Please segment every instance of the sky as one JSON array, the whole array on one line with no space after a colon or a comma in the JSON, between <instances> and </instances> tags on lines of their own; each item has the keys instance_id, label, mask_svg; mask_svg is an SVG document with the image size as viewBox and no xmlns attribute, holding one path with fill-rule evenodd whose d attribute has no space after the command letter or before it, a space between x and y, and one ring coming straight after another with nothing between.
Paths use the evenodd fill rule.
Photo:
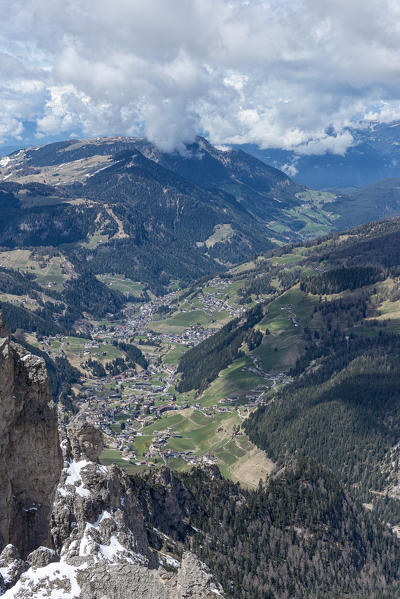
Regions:
<instances>
[{"instance_id":1,"label":"sky","mask_svg":"<svg viewBox=\"0 0 400 599\"><path fill-rule=\"evenodd\" d=\"M293 150L300 154L344 153L354 142L349 126L373 121L390 122L400 119L400 0L12 0L0 0L0 147L44 144L50 140L115 135L145 136L166 151L180 150L200 132L218 146L253 142L261 147Z\"/></svg>"}]
</instances>

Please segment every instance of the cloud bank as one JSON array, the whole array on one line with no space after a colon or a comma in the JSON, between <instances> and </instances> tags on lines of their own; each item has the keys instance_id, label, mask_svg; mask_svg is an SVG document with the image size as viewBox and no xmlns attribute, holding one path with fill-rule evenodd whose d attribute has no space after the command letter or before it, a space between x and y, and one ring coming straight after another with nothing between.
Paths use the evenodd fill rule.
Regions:
<instances>
[{"instance_id":1,"label":"cloud bank","mask_svg":"<svg viewBox=\"0 0 400 599\"><path fill-rule=\"evenodd\" d=\"M24 139L26 123L33 123L38 142L55 136L144 135L166 150L179 149L201 131L215 144L255 143L262 147L289 149L303 154L344 153L353 142L352 135L344 128L356 120L392 121L400 118L400 5L396 0L181 0L16 0L0 0L2 19L0 26L0 142Z\"/></svg>"}]
</instances>

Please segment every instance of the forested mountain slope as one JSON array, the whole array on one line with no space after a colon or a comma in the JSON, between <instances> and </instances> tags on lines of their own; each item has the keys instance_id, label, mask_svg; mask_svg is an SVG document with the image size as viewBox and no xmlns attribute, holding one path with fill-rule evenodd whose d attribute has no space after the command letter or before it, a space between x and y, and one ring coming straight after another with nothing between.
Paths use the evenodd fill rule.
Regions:
<instances>
[{"instance_id":1,"label":"forested mountain slope","mask_svg":"<svg viewBox=\"0 0 400 599\"><path fill-rule=\"evenodd\" d=\"M193 549L211 569L231 599L284 599L292 597L314 599L347 597L369 599L396 597L399 591L398 539L373 516L352 499L332 473L312 460L301 459L291 461L256 490L249 491L222 479L216 467L194 469L191 473L174 475L162 470L158 473L134 479L140 499L148 513L147 519L153 526ZM165 515L166 506L174 506L174 520Z\"/></svg>"},{"instance_id":2,"label":"forested mountain slope","mask_svg":"<svg viewBox=\"0 0 400 599\"><path fill-rule=\"evenodd\" d=\"M360 500L374 508L392 524L400 523L398 465L400 389L397 364L400 358L400 219L394 219L361 226L342 234L337 234L300 246L290 246L270 251L256 261L232 270L224 276L226 288L235 287L237 303L257 305L261 315L246 332L246 338L230 324L183 355L179 364L182 389L197 389L198 397L211 397L224 387L244 399L253 394L261 405L244 424L245 433L279 466L294 456L311 457L331 468ZM268 391L256 391L261 379L254 381L252 390L246 372L251 371L273 382ZM190 299L200 292L193 287Z\"/></svg>"},{"instance_id":3,"label":"forested mountain slope","mask_svg":"<svg viewBox=\"0 0 400 599\"><path fill-rule=\"evenodd\" d=\"M239 150L219 150L200 137L181 154L160 152L155 146L140 138L103 138L79 141L73 140L18 151L0 160L0 199L3 216L0 225L0 248L7 250L56 247L79 273L85 268L93 274L118 273L147 285L155 292L164 292L171 281L178 280L185 284L200 276L211 274L280 243L306 239L370 219L399 213L400 205L396 199L385 200L378 214L375 207L381 188L362 190L354 197L313 191L295 183L284 173Z\"/></svg>"}]
</instances>

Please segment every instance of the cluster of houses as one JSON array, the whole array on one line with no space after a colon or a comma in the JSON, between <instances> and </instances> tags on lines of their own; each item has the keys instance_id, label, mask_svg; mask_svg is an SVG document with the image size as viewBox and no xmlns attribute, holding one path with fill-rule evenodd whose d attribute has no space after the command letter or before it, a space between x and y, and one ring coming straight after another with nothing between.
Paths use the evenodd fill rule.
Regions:
<instances>
[{"instance_id":1,"label":"cluster of houses","mask_svg":"<svg viewBox=\"0 0 400 599\"><path fill-rule=\"evenodd\" d=\"M182 459L192 465L196 465L205 464L207 465L218 464L218 459L214 455L209 453L202 456L197 456L191 451L187 451L181 452L170 450L166 450L163 454L164 459L171 459L173 458L178 459Z\"/></svg>"},{"instance_id":2,"label":"cluster of houses","mask_svg":"<svg viewBox=\"0 0 400 599\"><path fill-rule=\"evenodd\" d=\"M300 323L299 322L296 315L295 311L295 307L291 304L287 304L280 309L283 311L287 311L290 319L291 320L294 327L298 327Z\"/></svg>"},{"instance_id":3,"label":"cluster of houses","mask_svg":"<svg viewBox=\"0 0 400 599\"><path fill-rule=\"evenodd\" d=\"M167 427L164 431L154 431L153 435L152 442L146 455L146 457L150 457L156 454L160 454L163 448L170 438L181 438L180 434L173 431L171 427Z\"/></svg>"},{"instance_id":4,"label":"cluster of houses","mask_svg":"<svg viewBox=\"0 0 400 599\"><path fill-rule=\"evenodd\" d=\"M191 464L205 463L214 465L218 460L213 454L198 457L191 451L174 449L180 445L171 441L181 436L170 427L162 431L146 432L164 413L190 407L210 418L219 413L231 412L246 407L251 408L264 402L265 391L272 386L285 381L284 372L272 377L263 370L260 362L255 358L250 369L264 379L264 384L244 395L232 395L222 398L213 406L205 407L185 399L177 401L174 393L177 365L165 362L166 348L179 344L188 347L195 346L215 332L198 324L186 327L183 332L154 332L150 326L160 306L169 306L178 295L174 292L142 305L124 320L107 327L99 325L94 329L91 340L85 340L80 353L82 359L98 354L102 357L102 343L116 339L124 340L139 336L143 346L149 346L149 351L145 351L150 363L146 370L128 371L101 379L87 379L78 399L81 414L98 427L105 433L108 447L118 450L123 459L138 465L150 465L171 459L182 459ZM196 298L207 312L227 311L232 318L242 312L242 307L233 307L228 303L225 292L230 283L219 277L215 277L205 290L198 293ZM138 437L147 437L139 442ZM145 448L135 451L135 447Z\"/></svg>"},{"instance_id":5,"label":"cluster of houses","mask_svg":"<svg viewBox=\"0 0 400 599\"><path fill-rule=\"evenodd\" d=\"M216 312L227 312L231 318L241 315L245 310L245 308L240 306L232 306L229 302L225 294L219 291L212 290L207 287L199 292L196 297L201 306L207 314L211 315ZM214 287L213 282L210 282L210 287ZM227 286L225 281L222 282Z\"/></svg>"}]
</instances>

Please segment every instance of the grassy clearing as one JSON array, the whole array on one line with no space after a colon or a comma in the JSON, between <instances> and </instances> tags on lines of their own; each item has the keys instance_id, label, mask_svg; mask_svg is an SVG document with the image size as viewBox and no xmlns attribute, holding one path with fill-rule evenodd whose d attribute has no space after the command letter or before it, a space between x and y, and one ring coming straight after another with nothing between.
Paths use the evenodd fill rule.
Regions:
<instances>
[{"instance_id":1,"label":"grassy clearing","mask_svg":"<svg viewBox=\"0 0 400 599\"><path fill-rule=\"evenodd\" d=\"M151 327L154 331L162 333L178 332L183 332L187 327L198 324L199 325L208 325L211 321L215 319L214 315L212 316L207 315L203 310L192 310L187 312L178 312L171 317L164 320L157 321L153 321Z\"/></svg>"},{"instance_id":2,"label":"grassy clearing","mask_svg":"<svg viewBox=\"0 0 400 599\"><path fill-rule=\"evenodd\" d=\"M28 310L35 311L41 308L38 302L34 299L24 295L16 295L5 293L0 293L0 301L21 305Z\"/></svg>"},{"instance_id":3,"label":"grassy clearing","mask_svg":"<svg viewBox=\"0 0 400 599\"><path fill-rule=\"evenodd\" d=\"M237 294L238 290L244 286L244 281L235 281L231 283L230 283L229 287L226 290L226 295L228 295L229 299L237 299Z\"/></svg>"},{"instance_id":4,"label":"grassy clearing","mask_svg":"<svg viewBox=\"0 0 400 599\"><path fill-rule=\"evenodd\" d=\"M123 459L120 451L112 449L104 449L100 456L100 462L104 465L109 466L107 465L115 464L119 466L124 469L127 473L132 475L144 470L145 468L130 463L126 460Z\"/></svg>"},{"instance_id":5,"label":"grassy clearing","mask_svg":"<svg viewBox=\"0 0 400 599\"><path fill-rule=\"evenodd\" d=\"M386 300L382 302L377 306L377 311L378 315L374 318L381 320L392 319L400 319L400 301L394 301Z\"/></svg>"},{"instance_id":6,"label":"grassy clearing","mask_svg":"<svg viewBox=\"0 0 400 599\"><path fill-rule=\"evenodd\" d=\"M62 256L53 256L36 253L30 250L11 250L13 251L0 252L0 266L33 274L39 284L45 287L50 286L58 291L62 291L63 287L64 281L69 278L73 272L73 266Z\"/></svg>"},{"instance_id":7,"label":"grassy clearing","mask_svg":"<svg viewBox=\"0 0 400 599\"><path fill-rule=\"evenodd\" d=\"M278 372L282 370L286 370L294 366L304 347L304 344L297 333L287 334L270 335L265 337L262 344L253 352L261 361L266 372Z\"/></svg>"},{"instance_id":8,"label":"grassy clearing","mask_svg":"<svg viewBox=\"0 0 400 599\"><path fill-rule=\"evenodd\" d=\"M234 267L230 270L231 273L236 274L241 274L241 273L253 270L256 268L256 261L249 261Z\"/></svg>"},{"instance_id":9,"label":"grassy clearing","mask_svg":"<svg viewBox=\"0 0 400 599\"><path fill-rule=\"evenodd\" d=\"M304 256L298 254L292 253L288 254L285 254L279 257L273 258L272 260L274 264L281 265L286 265L295 264L303 260L304 260Z\"/></svg>"},{"instance_id":10,"label":"grassy clearing","mask_svg":"<svg viewBox=\"0 0 400 599\"><path fill-rule=\"evenodd\" d=\"M32 252L29 250L12 250L10 251L0 252L0 265L6 267L6 268L19 269L26 271L29 271L36 268L33 258L31 259Z\"/></svg>"},{"instance_id":11,"label":"grassy clearing","mask_svg":"<svg viewBox=\"0 0 400 599\"><path fill-rule=\"evenodd\" d=\"M113 275L109 274L104 275L97 275L97 279L105 284L112 289L119 291L126 296L132 295L136 297L140 297L145 286L142 283L134 281L128 278L121 274L117 274Z\"/></svg>"},{"instance_id":12,"label":"grassy clearing","mask_svg":"<svg viewBox=\"0 0 400 599\"><path fill-rule=\"evenodd\" d=\"M250 488L257 488L260 479L264 480L274 471L275 467L274 463L268 459L264 451L261 450L251 443L246 436L242 439L246 445L243 458L239 458L233 465L229 473L229 477L235 482L239 482L244 486Z\"/></svg>"},{"instance_id":13,"label":"grassy clearing","mask_svg":"<svg viewBox=\"0 0 400 599\"><path fill-rule=\"evenodd\" d=\"M82 338L66 336L61 339L51 339L48 346L37 344L40 348L46 350L52 358L59 356L62 350L72 365L84 371L83 363L90 359L94 359L104 364L119 357L123 357L126 355L111 344L104 343L98 345L98 347L84 347L91 344L91 340Z\"/></svg>"},{"instance_id":14,"label":"grassy clearing","mask_svg":"<svg viewBox=\"0 0 400 599\"><path fill-rule=\"evenodd\" d=\"M151 443L154 431L162 431L170 427L179 437L169 439L165 447L178 452L193 452L194 455L201 456L207 453L212 453L218 460L218 464L223 475L248 486L255 486L260 478L264 478L272 469L271 463L264 454L255 448L245 434L238 437L234 435L234 426L241 425L241 420L235 410L223 413L214 413L212 417L206 415L201 411L188 408L176 413L165 414L162 418L153 424L143 429L143 435L136 438L133 445L140 460L148 450ZM191 466L181 458L166 461L168 466L179 471L188 470ZM114 454L110 453L107 457L111 460Z\"/></svg>"},{"instance_id":15,"label":"grassy clearing","mask_svg":"<svg viewBox=\"0 0 400 599\"><path fill-rule=\"evenodd\" d=\"M291 232L291 229L286 225L282 223L275 221L269 221L267 224L269 229L271 229L275 232L279 234L283 234Z\"/></svg>"},{"instance_id":16,"label":"grassy clearing","mask_svg":"<svg viewBox=\"0 0 400 599\"><path fill-rule=\"evenodd\" d=\"M214 232L205 242L207 248L213 247L217 243L224 242L230 239L234 235L234 231L230 224L219 224L214 227Z\"/></svg>"},{"instance_id":17,"label":"grassy clearing","mask_svg":"<svg viewBox=\"0 0 400 599\"><path fill-rule=\"evenodd\" d=\"M327 203L331 203L335 201L337 196L331 192L312 190L306 190L308 191L296 193L296 197L303 201L305 204L309 204L323 205Z\"/></svg>"},{"instance_id":18,"label":"grassy clearing","mask_svg":"<svg viewBox=\"0 0 400 599\"><path fill-rule=\"evenodd\" d=\"M233 394L239 394L249 392L264 381L260 376L244 369L254 365L248 356L237 360L226 369L221 371L219 375L202 394L199 398L199 403L206 406L213 405L221 399L229 396Z\"/></svg>"},{"instance_id":19,"label":"grassy clearing","mask_svg":"<svg viewBox=\"0 0 400 599\"><path fill-rule=\"evenodd\" d=\"M226 311L222 311L220 312L216 312L212 313L210 324L208 325L210 329L219 329L225 324L232 318L228 312Z\"/></svg>"},{"instance_id":20,"label":"grassy clearing","mask_svg":"<svg viewBox=\"0 0 400 599\"><path fill-rule=\"evenodd\" d=\"M164 355L163 360L164 363L173 365L177 365L181 356L187 351L187 347L184 345L180 344L176 344L170 351Z\"/></svg>"},{"instance_id":21,"label":"grassy clearing","mask_svg":"<svg viewBox=\"0 0 400 599\"><path fill-rule=\"evenodd\" d=\"M309 325L313 312L314 306L317 300L311 296L304 293L296 287L283 294L268 305L268 312L258 327L264 331L269 330L270 334L265 336L261 345L253 353L260 358L266 371L275 371L284 370L293 366L303 349L304 345L302 334L304 327Z\"/></svg>"},{"instance_id":22,"label":"grassy clearing","mask_svg":"<svg viewBox=\"0 0 400 599\"><path fill-rule=\"evenodd\" d=\"M87 237L87 241L86 242L82 242L82 246L88 249L94 249L96 248L103 243L107 243L109 241L109 237L100 230L98 230L92 235Z\"/></svg>"}]
</instances>

